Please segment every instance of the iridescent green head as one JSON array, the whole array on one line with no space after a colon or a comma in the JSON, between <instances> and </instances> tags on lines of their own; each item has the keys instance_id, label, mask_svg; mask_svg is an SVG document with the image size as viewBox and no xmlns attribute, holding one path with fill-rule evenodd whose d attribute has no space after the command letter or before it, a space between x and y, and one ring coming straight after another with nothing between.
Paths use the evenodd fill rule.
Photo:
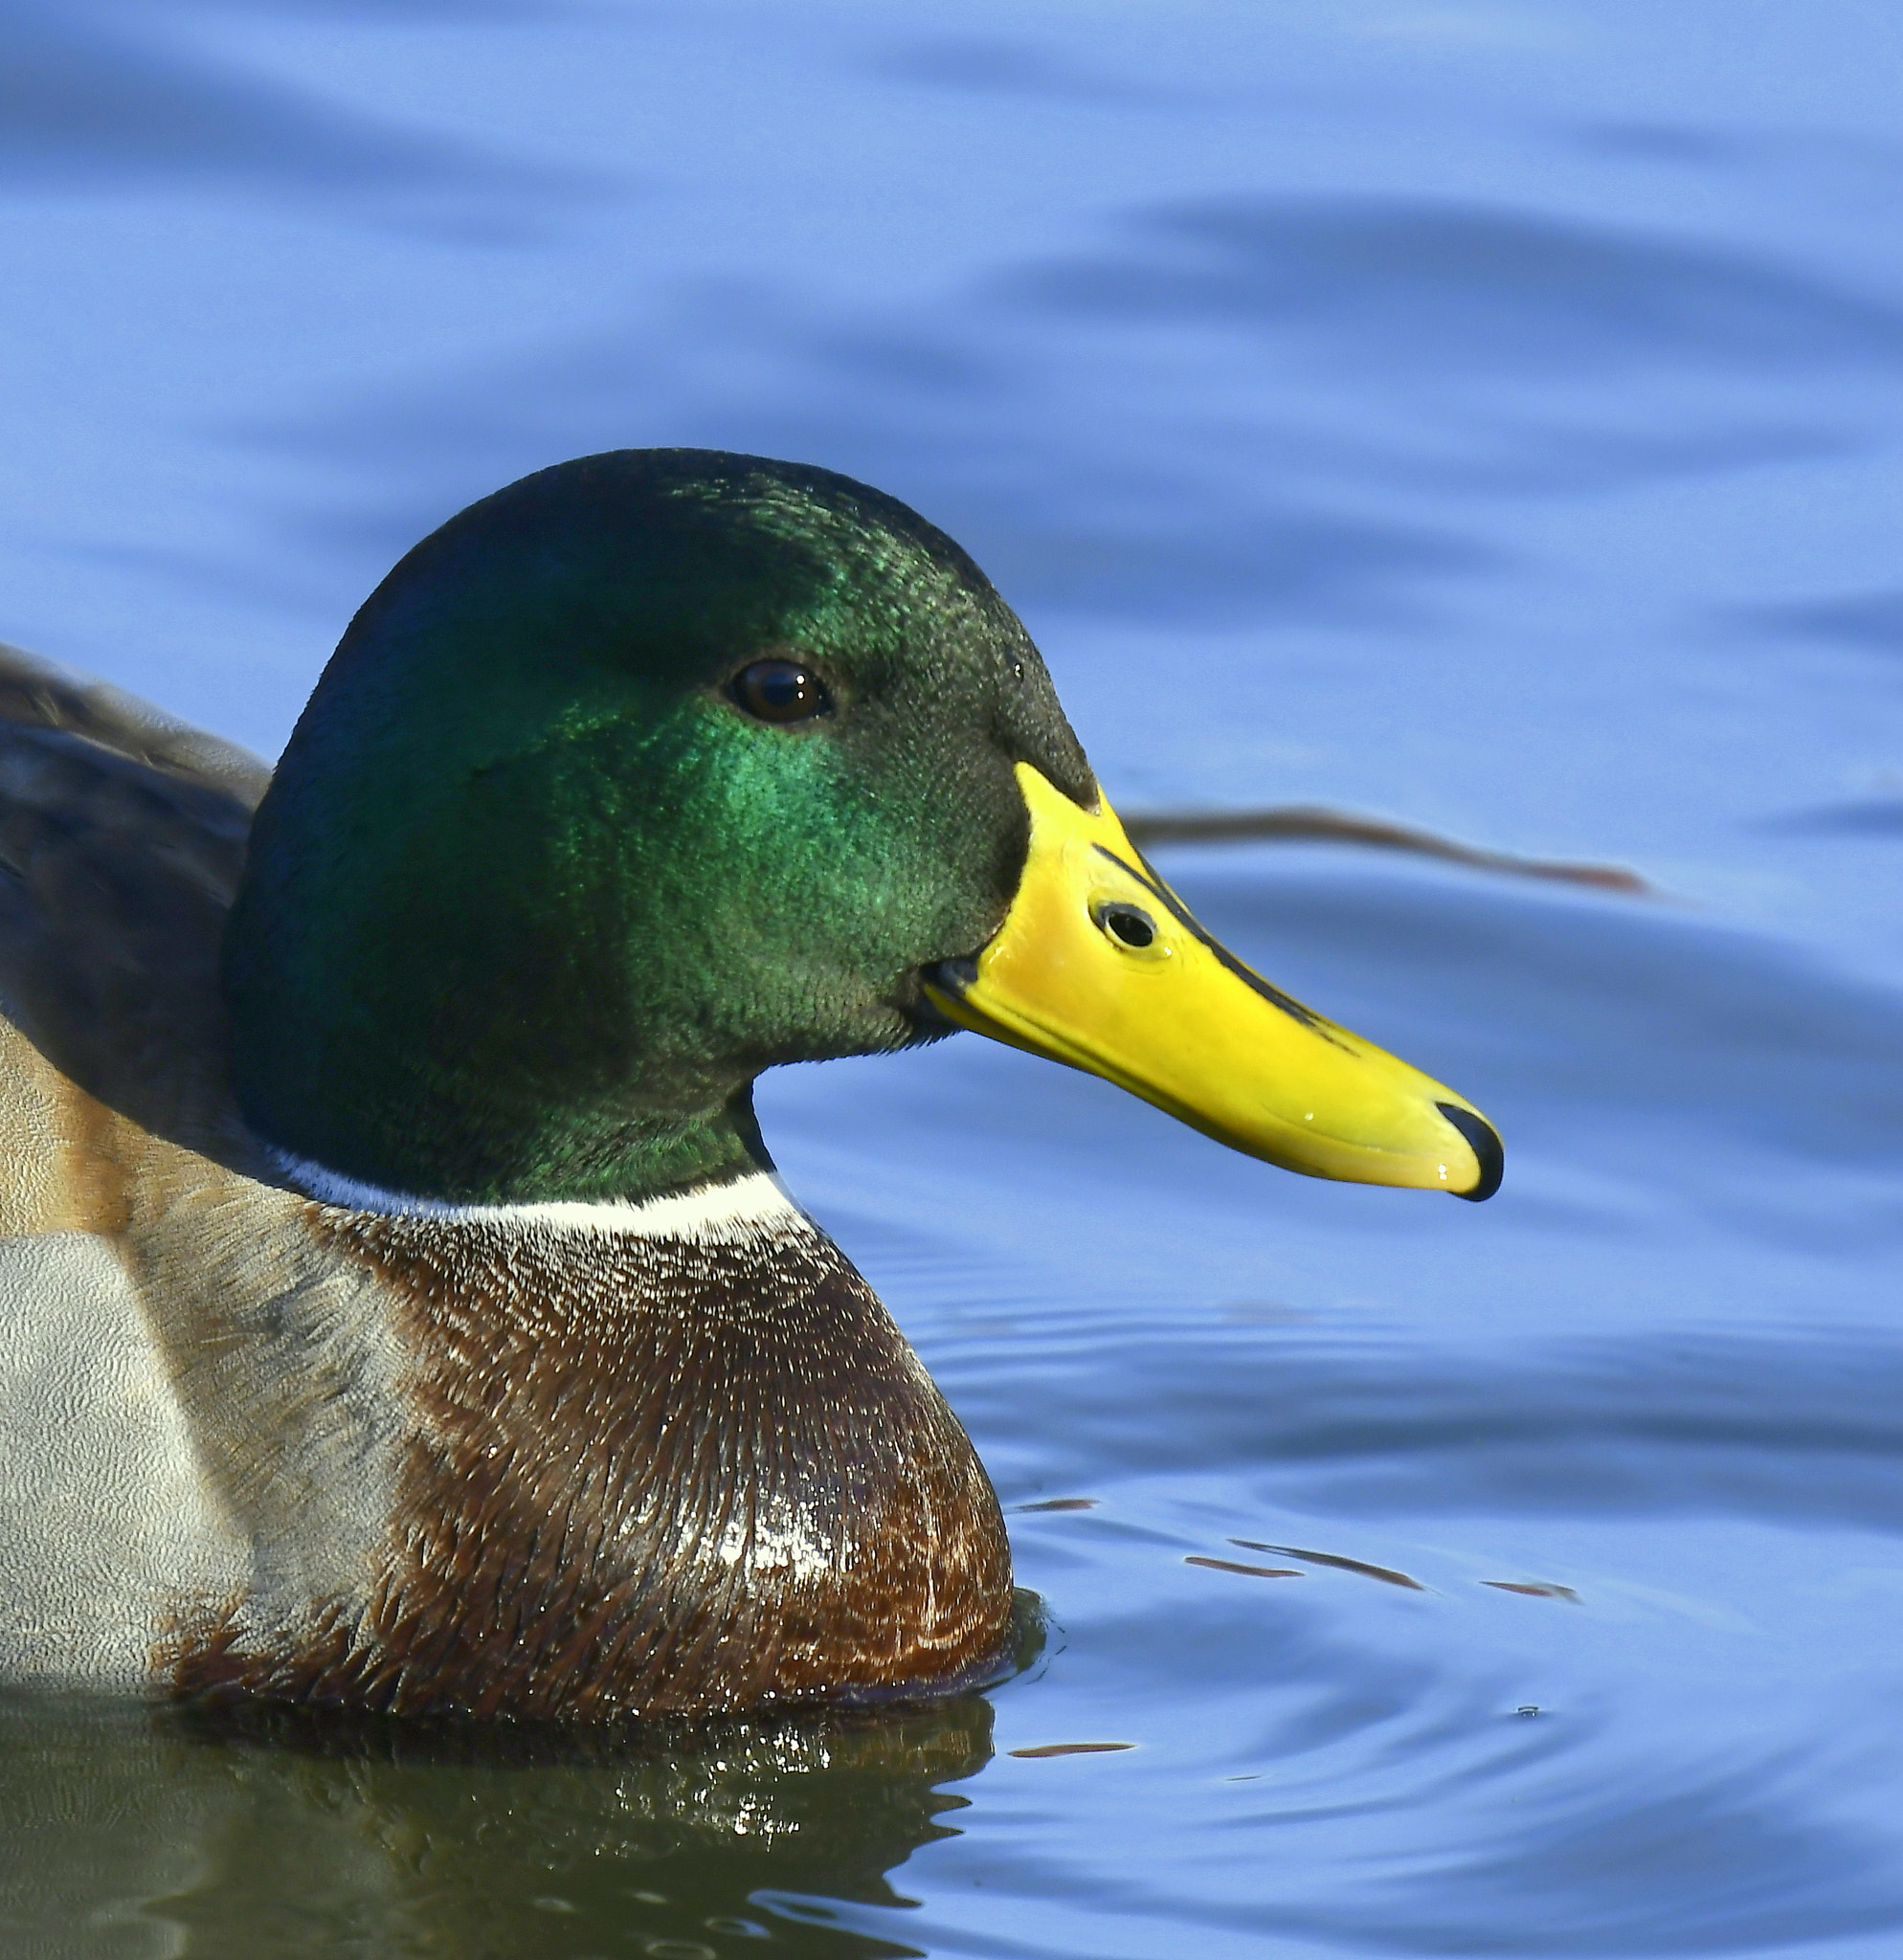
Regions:
<instances>
[{"instance_id":1,"label":"iridescent green head","mask_svg":"<svg viewBox=\"0 0 1903 1960\"><path fill-rule=\"evenodd\" d=\"M445 1199L494 1201L649 1195L764 1163L750 1108L752 1078L772 1064L899 1048L946 1030L921 994L921 969L973 953L999 927L1025 865L1029 820L1014 767L1025 762L1080 803L1095 795L1088 767L1024 629L960 548L895 500L830 472L719 452L614 452L541 471L464 511L405 557L355 618L299 723L259 813L225 954L236 1089L247 1117L272 1144L363 1182Z\"/></svg>"}]
</instances>

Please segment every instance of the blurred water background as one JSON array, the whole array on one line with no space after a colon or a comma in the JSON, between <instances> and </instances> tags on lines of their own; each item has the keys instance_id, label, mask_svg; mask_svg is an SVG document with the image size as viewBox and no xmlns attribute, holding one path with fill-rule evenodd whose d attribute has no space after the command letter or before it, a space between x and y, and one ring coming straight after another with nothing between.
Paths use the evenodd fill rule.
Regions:
<instances>
[{"instance_id":1,"label":"blurred water background","mask_svg":"<svg viewBox=\"0 0 1903 1960\"><path fill-rule=\"evenodd\" d=\"M881 1287L979 1441L1050 1623L1041 1660L994 1695L918 1713L750 1726L602 1759L332 1736L211 1736L135 1708L0 1699L0 1947L26 1956L843 1956L1809 1955L1875 1960L1903 1950L1903 13L1871 0L974 0L939 12L876 0L11 0L0 65L1 634L274 753L349 612L409 543L472 498L559 457L631 443L726 446L826 463L896 492L965 543L1027 619L1112 797L1135 811L1327 802L1511 851L1630 864L1657 897L1584 893L1333 846L1177 847L1161 861L1209 924L1275 979L1470 1094L1507 1135L1508 1186L1488 1207L1306 1182L1230 1156L1105 1086L979 1042L769 1079L761 1114L788 1178Z\"/></svg>"}]
</instances>

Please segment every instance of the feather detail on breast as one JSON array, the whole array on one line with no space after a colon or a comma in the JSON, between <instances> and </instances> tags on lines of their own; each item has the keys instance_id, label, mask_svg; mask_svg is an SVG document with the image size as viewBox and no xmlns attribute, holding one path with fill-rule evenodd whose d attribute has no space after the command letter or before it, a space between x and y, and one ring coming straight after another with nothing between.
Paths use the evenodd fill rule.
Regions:
<instances>
[{"instance_id":1,"label":"feather detail on breast","mask_svg":"<svg viewBox=\"0 0 1903 1960\"><path fill-rule=\"evenodd\" d=\"M317 1229L394 1299L413 1420L396 1488L394 1564L368 1615L298 1653L221 1627L181 1657L181 1686L343 1702L410 1713L509 1713L541 1717L716 1712L840 1691L880 1694L942 1683L995 1661L1008 1635L1009 1556L995 1497L967 1437L877 1299L835 1246L805 1220L692 1239L421 1217L381 1217L325 1209Z\"/></svg>"}]
</instances>

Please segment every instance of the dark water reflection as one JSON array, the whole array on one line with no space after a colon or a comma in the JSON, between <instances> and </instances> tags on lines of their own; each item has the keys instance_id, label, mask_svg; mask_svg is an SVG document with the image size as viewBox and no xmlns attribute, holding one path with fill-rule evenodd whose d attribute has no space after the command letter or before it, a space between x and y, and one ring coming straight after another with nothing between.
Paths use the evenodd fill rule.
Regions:
<instances>
[{"instance_id":1,"label":"dark water reflection","mask_svg":"<svg viewBox=\"0 0 1903 1960\"><path fill-rule=\"evenodd\" d=\"M886 1874L952 1826L938 1820L966 1805L955 1787L991 1757L991 1705L975 1697L932 1707L736 1724L704 1734L581 1745L562 1739L260 1721L235 1734L207 1720L11 1700L0 1704L0 1926L9 1954L100 1956L408 1953L534 1960L598 1952L688 1960L773 1949L843 1960L882 1960L919 1949L836 1923L841 1906L907 1907Z\"/></svg>"},{"instance_id":2,"label":"dark water reflection","mask_svg":"<svg viewBox=\"0 0 1903 1960\"><path fill-rule=\"evenodd\" d=\"M1230 321L1263 331L1317 337L1332 356L1388 368L1580 372L1659 362L1821 365L1847 359L1893 364L1903 356L1903 313L1758 258L1503 208L1460 210L1417 201L1324 198L1213 202L1144 213L1126 224L1131 249L1020 275L1010 289L1032 303L1084 318Z\"/></svg>"},{"instance_id":3,"label":"dark water reflection","mask_svg":"<svg viewBox=\"0 0 1903 1960\"><path fill-rule=\"evenodd\" d=\"M173 177L202 177L312 196L485 179L493 189L501 172L481 153L327 103L317 91L282 85L205 52L188 52L173 36L145 32L132 9L37 5L29 0L8 9L6 62L0 66L0 152L12 182L75 187L129 179L145 187Z\"/></svg>"},{"instance_id":4,"label":"dark water reflection","mask_svg":"<svg viewBox=\"0 0 1903 1960\"><path fill-rule=\"evenodd\" d=\"M1860 594L1818 603L1764 609L1746 622L1772 635L1800 642L1818 641L1888 655L1903 654L1903 591L1885 590Z\"/></svg>"}]
</instances>

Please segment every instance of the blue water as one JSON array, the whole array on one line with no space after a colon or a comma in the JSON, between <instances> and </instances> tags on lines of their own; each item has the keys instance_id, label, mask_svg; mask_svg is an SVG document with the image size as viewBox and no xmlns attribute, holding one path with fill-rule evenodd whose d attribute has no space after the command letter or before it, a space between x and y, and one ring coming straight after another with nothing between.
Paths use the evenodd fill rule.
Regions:
<instances>
[{"instance_id":1,"label":"blue water","mask_svg":"<svg viewBox=\"0 0 1903 1960\"><path fill-rule=\"evenodd\" d=\"M1 72L1 633L271 752L350 611L406 545L470 498L565 454L677 441L799 457L875 480L953 531L1025 615L1112 797L1131 810L1330 803L1515 853L1630 865L1654 896L1596 895L1332 846L1179 847L1164 865L1209 924L1276 980L1472 1096L1507 1135L1509 1183L1487 1207L1297 1180L1232 1156L1101 1084L979 1042L770 1078L760 1109L788 1178L880 1285L974 1435L1009 1506L1015 1544L1045 1621L1041 1659L993 1696L910 1715L759 1726L599 1761L296 1734L216 1736L133 1708L0 1700L0 1931L19 1955L1030 1956L1895 1955L1903 1939L1903 13L1877 4L1465 0L973 0L947 17L890 3L14 0Z\"/></svg>"}]
</instances>

